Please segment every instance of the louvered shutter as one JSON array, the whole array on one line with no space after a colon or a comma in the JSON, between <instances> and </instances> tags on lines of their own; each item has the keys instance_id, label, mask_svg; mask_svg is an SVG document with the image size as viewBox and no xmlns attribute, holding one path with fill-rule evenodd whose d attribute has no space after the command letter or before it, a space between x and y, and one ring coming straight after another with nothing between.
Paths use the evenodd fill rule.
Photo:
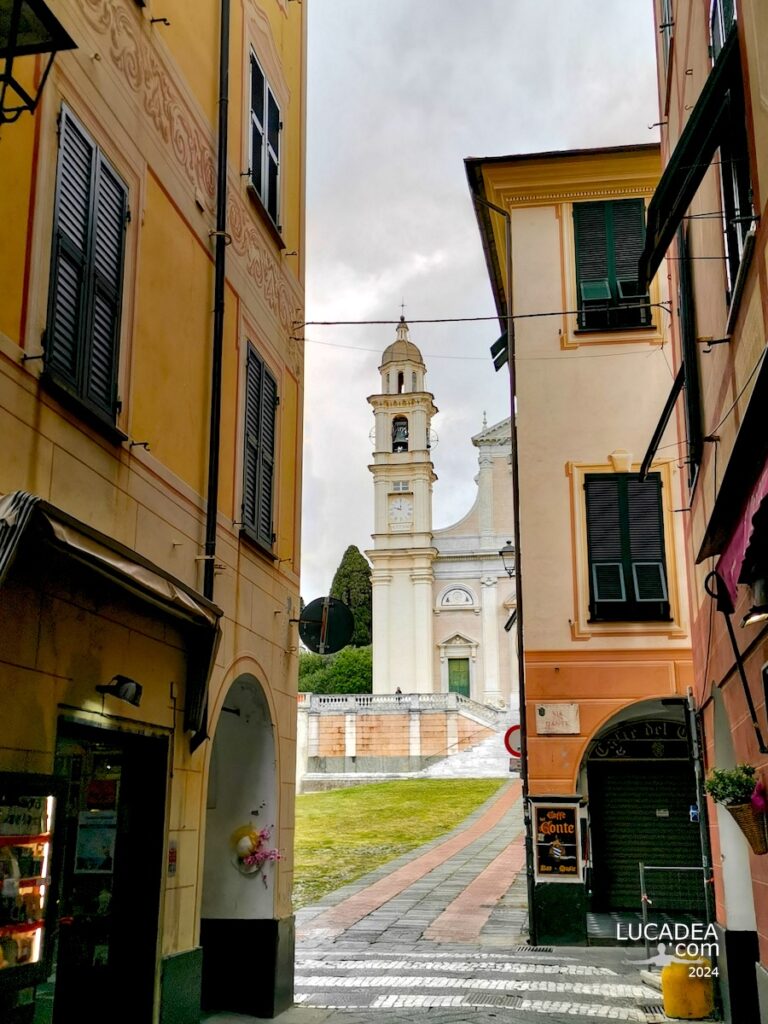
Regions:
<instances>
[{"instance_id":1,"label":"louvered shutter","mask_svg":"<svg viewBox=\"0 0 768 1024\"><path fill-rule=\"evenodd\" d=\"M639 292L638 277L638 265L645 243L645 215L644 204L641 199L615 201L611 203L613 258L616 283L616 296L622 308L618 310L617 326L627 327L642 326L650 323L649 295Z\"/></svg>"},{"instance_id":2,"label":"louvered shutter","mask_svg":"<svg viewBox=\"0 0 768 1024\"><path fill-rule=\"evenodd\" d=\"M244 474L243 491L243 523L255 528L257 511L259 438L260 432L262 363L249 347L247 359L245 398Z\"/></svg>"},{"instance_id":3,"label":"louvered shutter","mask_svg":"<svg viewBox=\"0 0 768 1024\"><path fill-rule=\"evenodd\" d=\"M619 477L605 475L586 477L585 486L588 544L590 567L590 578L594 615L594 607L597 602L626 602L627 590L623 560L623 543L619 496Z\"/></svg>"},{"instance_id":4,"label":"louvered shutter","mask_svg":"<svg viewBox=\"0 0 768 1024\"><path fill-rule=\"evenodd\" d=\"M53 247L48 317L45 348L46 367L74 389L78 389L82 363L81 350L86 310L87 265L92 215L91 210L95 147L70 116L63 110L60 125L60 140L55 205Z\"/></svg>"},{"instance_id":5,"label":"louvered shutter","mask_svg":"<svg viewBox=\"0 0 768 1024\"><path fill-rule=\"evenodd\" d=\"M91 270L90 295L91 315L85 377L86 394L90 401L113 417L115 412L117 355L121 301L124 243L127 197L126 188L99 153L97 160L94 211L94 231Z\"/></svg>"},{"instance_id":6,"label":"louvered shutter","mask_svg":"<svg viewBox=\"0 0 768 1024\"><path fill-rule=\"evenodd\" d=\"M257 531L259 539L269 546L273 545L273 524L272 520L276 409L277 401L277 388L275 380L266 368L262 366L263 382L261 417L261 437L259 467L259 485Z\"/></svg>"},{"instance_id":7,"label":"louvered shutter","mask_svg":"<svg viewBox=\"0 0 768 1024\"><path fill-rule=\"evenodd\" d=\"M627 481L628 527L635 599L640 602L656 601L663 602L667 600L667 591L664 564L663 525L659 477L650 477L642 482L634 478Z\"/></svg>"},{"instance_id":8,"label":"louvered shutter","mask_svg":"<svg viewBox=\"0 0 768 1024\"><path fill-rule=\"evenodd\" d=\"M278 398L276 381L254 349L249 346L246 371L243 507L243 522L254 537L269 548L273 546L273 516L276 410Z\"/></svg>"},{"instance_id":9,"label":"louvered shutter","mask_svg":"<svg viewBox=\"0 0 768 1024\"><path fill-rule=\"evenodd\" d=\"M605 308L611 301L608 254L608 240L606 226L605 203L599 202L575 203L573 208L578 306L580 311L579 327L583 329L599 329L608 326L608 314Z\"/></svg>"}]
</instances>

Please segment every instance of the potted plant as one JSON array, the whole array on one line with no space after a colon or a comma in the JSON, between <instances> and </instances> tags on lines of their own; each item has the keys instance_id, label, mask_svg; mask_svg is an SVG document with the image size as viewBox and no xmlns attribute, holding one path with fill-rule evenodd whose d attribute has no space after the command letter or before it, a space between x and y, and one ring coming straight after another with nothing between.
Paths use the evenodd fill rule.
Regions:
<instances>
[{"instance_id":1,"label":"potted plant","mask_svg":"<svg viewBox=\"0 0 768 1024\"><path fill-rule=\"evenodd\" d=\"M757 780L754 766L747 764L740 764L733 768L713 769L705 783L706 792L718 803L723 805L738 824L755 854L768 854L768 838L765 815L766 803L763 784Z\"/></svg>"}]
</instances>

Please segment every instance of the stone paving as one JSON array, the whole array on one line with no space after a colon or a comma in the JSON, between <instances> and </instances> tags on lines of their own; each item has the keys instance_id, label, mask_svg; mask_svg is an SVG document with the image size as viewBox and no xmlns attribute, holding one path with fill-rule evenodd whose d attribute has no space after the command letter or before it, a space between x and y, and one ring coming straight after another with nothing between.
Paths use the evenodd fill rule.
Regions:
<instances>
[{"instance_id":1,"label":"stone paving","mask_svg":"<svg viewBox=\"0 0 768 1024\"><path fill-rule=\"evenodd\" d=\"M522 840L523 828L519 782L512 782L454 831L364 877L297 913L296 1005L278 1018L279 1024L397 1024L425 1019L436 1024L529 1024L533 1022L632 1021L641 1024L664 1021L659 992L643 983L636 961L643 956L642 950L621 948L533 947L527 945L527 899ZM250 1019L221 1013L208 1019L209 1024L233 1024Z\"/></svg>"}]
</instances>

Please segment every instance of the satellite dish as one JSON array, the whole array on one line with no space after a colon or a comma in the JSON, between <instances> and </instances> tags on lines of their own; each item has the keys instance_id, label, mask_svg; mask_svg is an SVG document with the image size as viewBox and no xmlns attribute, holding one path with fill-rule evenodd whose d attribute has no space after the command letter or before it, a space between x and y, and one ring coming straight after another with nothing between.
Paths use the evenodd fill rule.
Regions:
<instances>
[{"instance_id":1,"label":"satellite dish","mask_svg":"<svg viewBox=\"0 0 768 1024\"><path fill-rule=\"evenodd\" d=\"M301 640L308 649L318 654L331 654L338 651L349 643L354 627L354 617L349 607L340 600L333 597L323 597L314 600L304 607L299 620L299 632Z\"/></svg>"}]
</instances>

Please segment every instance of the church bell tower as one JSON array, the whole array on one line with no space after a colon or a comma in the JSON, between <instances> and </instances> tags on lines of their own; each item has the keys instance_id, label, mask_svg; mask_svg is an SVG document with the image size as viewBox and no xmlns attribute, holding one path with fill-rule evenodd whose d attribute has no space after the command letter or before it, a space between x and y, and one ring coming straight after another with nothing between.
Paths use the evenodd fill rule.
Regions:
<instances>
[{"instance_id":1,"label":"church bell tower","mask_svg":"<svg viewBox=\"0 0 768 1024\"><path fill-rule=\"evenodd\" d=\"M373 611L373 693L416 692L432 692L434 676L432 626L433 583L432 564L437 553L432 543L432 487L436 479L430 453L430 421L437 412L432 395L424 389L425 367L419 348L410 341L408 325L401 315L394 342L385 349L379 369L381 376L381 392L368 397L375 416L373 463L368 467L373 475L375 494L373 548L367 554L372 563Z\"/></svg>"}]
</instances>

